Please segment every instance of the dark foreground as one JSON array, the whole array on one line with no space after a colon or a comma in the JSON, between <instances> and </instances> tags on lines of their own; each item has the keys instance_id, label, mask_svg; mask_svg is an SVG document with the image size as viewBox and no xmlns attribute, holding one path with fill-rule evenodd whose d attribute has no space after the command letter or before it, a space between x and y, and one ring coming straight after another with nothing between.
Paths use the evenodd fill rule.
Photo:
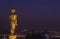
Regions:
<instances>
[{"instance_id":1,"label":"dark foreground","mask_svg":"<svg viewBox=\"0 0 60 39\"><path fill-rule=\"evenodd\" d=\"M35 33L23 32L25 33L16 34L17 38L18 39L60 39L60 33L56 33L44 32ZM8 39L10 37L7 35L2 35L4 34L0 35L0 39ZM21 37L20 38L20 36L21 36ZM23 36L25 37L22 37Z\"/></svg>"},{"instance_id":2,"label":"dark foreground","mask_svg":"<svg viewBox=\"0 0 60 39\"><path fill-rule=\"evenodd\" d=\"M17 37L17 39L60 39L60 37L52 37L46 34L47 35L43 34L38 34L40 33L36 34L31 34L33 33L29 34L24 37ZM3 37L5 36L0 36L0 39L8 39L8 36Z\"/></svg>"}]
</instances>

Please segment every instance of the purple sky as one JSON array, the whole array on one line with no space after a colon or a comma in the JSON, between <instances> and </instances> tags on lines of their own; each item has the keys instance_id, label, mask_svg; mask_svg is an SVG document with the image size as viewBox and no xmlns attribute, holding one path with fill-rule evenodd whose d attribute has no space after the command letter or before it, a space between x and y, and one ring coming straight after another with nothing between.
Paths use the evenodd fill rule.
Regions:
<instances>
[{"instance_id":1,"label":"purple sky","mask_svg":"<svg viewBox=\"0 0 60 39\"><path fill-rule=\"evenodd\" d=\"M0 29L3 30L9 30L9 20L8 16L10 15L10 9L14 7L14 9L15 7L17 11L16 12L17 16L18 14L18 22L17 31L19 29L23 29L21 28L25 27L29 29L38 30L52 30L59 31L60 27L60 1L56 0L6 0L8 1L4 0L0 0Z\"/></svg>"}]
</instances>

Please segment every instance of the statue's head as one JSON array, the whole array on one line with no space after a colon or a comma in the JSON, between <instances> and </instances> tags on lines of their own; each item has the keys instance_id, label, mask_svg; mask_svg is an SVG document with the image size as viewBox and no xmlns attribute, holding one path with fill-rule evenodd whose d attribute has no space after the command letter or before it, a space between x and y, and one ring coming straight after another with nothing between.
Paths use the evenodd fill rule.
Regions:
<instances>
[{"instance_id":1,"label":"statue's head","mask_svg":"<svg viewBox=\"0 0 60 39\"><path fill-rule=\"evenodd\" d=\"M11 11L13 13L15 13L16 9L14 8L12 8Z\"/></svg>"}]
</instances>

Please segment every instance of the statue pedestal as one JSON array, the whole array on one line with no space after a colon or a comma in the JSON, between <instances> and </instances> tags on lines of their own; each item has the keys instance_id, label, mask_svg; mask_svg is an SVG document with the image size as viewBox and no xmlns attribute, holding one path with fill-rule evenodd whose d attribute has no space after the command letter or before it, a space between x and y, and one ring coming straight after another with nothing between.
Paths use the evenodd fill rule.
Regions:
<instances>
[{"instance_id":1,"label":"statue pedestal","mask_svg":"<svg viewBox=\"0 0 60 39\"><path fill-rule=\"evenodd\" d=\"M9 39L16 39L16 36L14 35L9 35Z\"/></svg>"}]
</instances>

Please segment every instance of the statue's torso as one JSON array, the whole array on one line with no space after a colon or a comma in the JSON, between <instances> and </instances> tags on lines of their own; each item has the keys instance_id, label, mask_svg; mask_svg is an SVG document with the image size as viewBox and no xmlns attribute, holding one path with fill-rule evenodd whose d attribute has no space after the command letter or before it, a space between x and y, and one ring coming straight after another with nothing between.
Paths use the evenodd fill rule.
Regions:
<instances>
[{"instance_id":1,"label":"statue's torso","mask_svg":"<svg viewBox=\"0 0 60 39\"><path fill-rule=\"evenodd\" d=\"M15 15L11 15L10 17L11 25L14 24L16 25L17 16Z\"/></svg>"},{"instance_id":2,"label":"statue's torso","mask_svg":"<svg viewBox=\"0 0 60 39\"><path fill-rule=\"evenodd\" d=\"M16 20L16 15L11 15L11 21Z\"/></svg>"}]
</instances>

